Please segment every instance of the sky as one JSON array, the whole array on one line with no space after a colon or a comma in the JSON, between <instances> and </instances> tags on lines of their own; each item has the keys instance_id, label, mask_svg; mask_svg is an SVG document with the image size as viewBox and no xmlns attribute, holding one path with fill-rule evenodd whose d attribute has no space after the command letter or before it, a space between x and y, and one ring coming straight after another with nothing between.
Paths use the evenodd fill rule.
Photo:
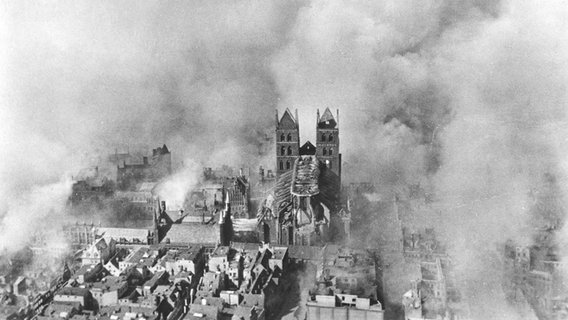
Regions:
<instances>
[{"instance_id":1,"label":"sky","mask_svg":"<svg viewBox=\"0 0 568 320\"><path fill-rule=\"evenodd\" d=\"M410 185L419 185L436 199L442 218L438 227L448 239L466 278L480 279L490 270L479 261L488 254L485 249L509 238L529 244L540 208L534 204L552 193L562 209L566 191L567 155L566 86L568 78L568 7L561 1L418 0L342 1L194 1L0 1L0 178L1 215L4 230L3 243L19 243L28 229L63 210L73 173L114 149L154 148L166 143L173 152L175 164L191 164L190 174L202 165L245 164L255 170L258 165L273 166L272 148L263 137L273 135L275 110L299 109L302 141L314 139L315 109L340 109L339 122L345 181L373 181L381 194L394 195ZM186 171L176 177L185 181Z\"/></svg>"}]
</instances>

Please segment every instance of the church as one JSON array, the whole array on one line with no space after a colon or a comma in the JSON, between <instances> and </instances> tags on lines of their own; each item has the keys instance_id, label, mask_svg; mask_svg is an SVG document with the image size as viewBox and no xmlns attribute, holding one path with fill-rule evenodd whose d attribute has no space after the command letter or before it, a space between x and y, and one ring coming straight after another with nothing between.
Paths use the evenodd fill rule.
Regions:
<instances>
[{"instance_id":1,"label":"church","mask_svg":"<svg viewBox=\"0 0 568 320\"><path fill-rule=\"evenodd\" d=\"M342 221L335 218L341 210L340 201L341 177L341 155L339 151L339 131L338 126L339 112L334 116L328 107L321 115L318 109L315 123L316 131L316 145L308 141L300 146L299 121L297 111L294 116L287 108L280 119L276 111L276 180L272 197L265 202L269 204L259 208L259 220L263 237L265 242L278 243L288 245L312 245L323 244L332 238L334 230L342 230L333 226L334 221Z\"/></svg>"}]
</instances>

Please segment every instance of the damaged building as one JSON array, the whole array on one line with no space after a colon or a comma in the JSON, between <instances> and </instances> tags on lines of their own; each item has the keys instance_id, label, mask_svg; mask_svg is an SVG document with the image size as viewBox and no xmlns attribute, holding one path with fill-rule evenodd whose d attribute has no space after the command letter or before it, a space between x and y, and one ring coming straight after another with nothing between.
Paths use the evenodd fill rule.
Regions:
<instances>
[{"instance_id":1,"label":"damaged building","mask_svg":"<svg viewBox=\"0 0 568 320\"><path fill-rule=\"evenodd\" d=\"M318 110L316 120L316 146L309 141L300 146L299 135L299 122L297 111L295 116L287 109L280 119L276 113L276 179L273 191L259 208L258 213L260 232L265 242L300 245L312 245L318 243L324 243L331 239L330 229L334 219L341 209L340 202L341 170L341 155L339 151L339 142L338 115L335 117L327 107L321 117ZM343 226L339 226L338 230L347 230Z\"/></svg>"}]
</instances>

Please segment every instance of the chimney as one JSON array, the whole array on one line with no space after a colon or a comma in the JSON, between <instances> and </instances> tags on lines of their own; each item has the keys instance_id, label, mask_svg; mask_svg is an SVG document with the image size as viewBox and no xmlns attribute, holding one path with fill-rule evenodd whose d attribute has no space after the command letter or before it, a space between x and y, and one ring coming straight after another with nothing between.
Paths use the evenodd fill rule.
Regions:
<instances>
[{"instance_id":1,"label":"chimney","mask_svg":"<svg viewBox=\"0 0 568 320\"><path fill-rule=\"evenodd\" d=\"M276 108L276 124L278 125L279 124L278 111Z\"/></svg>"},{"instance_id":2,"label":"chimney","mask_svg":"<svg viewBox=\"0 0 568 320\"><path fill-rule=\"evenodd\" d=\"M298 113L298 109L295 109L296 125L298 129L299 127L299 120Z\"/></svg>"},{"instance_id":3,"label":"chimney","mask_svg":"<svg viewBox=\"0 0 568 320\"><path fill-rule=\"evenodd\" d=\"M336 119L336 124L339 125L339 109L336 109L337 116Z\"/></svg>"},{"instance_id":4,"label":"chimney","mask_svg":"<svg viewBox=\"0 0 568 320\"><path fill-rule=\"evenodd\" d=\"M165 212L166 210L166 201L161 201L161 212Z\"/></svg>"},{"instance_id":5,"label":"chimney","mask_svg":"<svg viewBox=\"0 0 568 320\"><path fill-rule=\"evenodd\" d=\"M316 126L319 124L320 115L319 111L319 107L317 110L317 113Z\"/></svg>"}]
</instances>

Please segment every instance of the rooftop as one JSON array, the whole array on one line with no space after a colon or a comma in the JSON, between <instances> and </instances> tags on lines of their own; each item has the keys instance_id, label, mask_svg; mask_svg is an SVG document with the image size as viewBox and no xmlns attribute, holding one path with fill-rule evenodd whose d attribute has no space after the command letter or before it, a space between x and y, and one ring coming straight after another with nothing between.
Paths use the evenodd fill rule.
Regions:
<instances>
[{"instance_id":1,"label":"rooftop","mask_svg":"<svg viewBox=\"0 0 568 320\"><path fill-rule=\"evenodd\" d=\"M228 246L219 246L211 253L211 257L227 257L231 250L232 249Z\"/></svg>"},{"instance_id":2,"label":"rooftop","mask_svg":"<svg viewBox=\"0 0 568 320\"><path fill-rule=\"evenodd\" d=\"M279 260L283 259L288 249L287 247L273 247L272 250L273 254L271 258L271 259L275 259Z\"/></svg>"},{"instance_id":3,"label":"rooftop","mask_svg":"<svg viewBox=\"0 0 568 320\"><path fill-rule=\"evenodd\" d=\"M329 108L326 108L324 112L320 118L319 116L318 123L318 128L327 129L334 129L337 123L335 118L334 118L332 113Z\"/></svg>"},{"instance_id":4,"label":"rooftop","mask_svg":"<svg viewBox=\"0 0 568 320\"><path fill-rule=\"evenodd\" d=\"M277 127L280 129L296 129L298 124L297 123L297 119L294 118L294 117L288 108L287 108L282 116L278 122Z\"/></svg>"},{"instance_id":5,"label":"rooftop","mask_svg":"<svg viewBox=\"0 0 568 320\"><path fill-rule=\"evenodd\" d=\"M82 296L84 297L89 296L90 292L89 290L85 288L73 287L65 287L57 291L56 295L78 296Z\"/></svg>"},{"instance_id":6,"label":"rooftop","mask_svg":"<svg viewBox=\"0 0 568 320\"><path fill-rule=\"evenodd\" d=\"M288 254L291 259L306 260L319 260L323 259L323 247L311 246L300 246L292 245L288 247Z\"/></svg>"},{"instance_id":7,"label":"rooftop","mask_svg":"<svg viewBox=\"0 0 568 320\"><path fill-rule=\"evenodd\" d=\"M319 193L318 181L320 172L319 167L319 162L315 156L304 155L297 158L294 164L291 191L292 194L300 196L311 196Z\"/></svg>"},{"instance_id":8,"label":"rooftop","mask_svg":"<svg viewBox=\"0 0 568 320\"><path fill-rule=\"evenodd\" d=\"M119 242L120 239L125 239L130 242L136 242L138 240L146 244L149 231L149 229L129 228L114 228L102 227L97 229L97 235L109 240L112 238Z\"/></svg>"},{"instance_id":9,"label":"rooftop","mask_svg":"<svg viewBox=\"0 0 568 320\"><path fill-rule=\"evenodd\" d=\"M196 223L185 223L181 224L172 224L164 239L169 238L170 242L175 243L220 243L220 234L219 225L215 223L206 224Z\"/></svg>"},{"instance_id":10,"label":"rooftop","mask_svg":"<svg viewBox=\"0 0 568 320\"><path fill-rule=\"evenodd\" d=\"M117 290L125 285L127 285L125 278L121 277L108 276L104 278L99 282L96 282L91 284L91 288L101 290L112 291Z\"/></svg>"}]
</instances>

